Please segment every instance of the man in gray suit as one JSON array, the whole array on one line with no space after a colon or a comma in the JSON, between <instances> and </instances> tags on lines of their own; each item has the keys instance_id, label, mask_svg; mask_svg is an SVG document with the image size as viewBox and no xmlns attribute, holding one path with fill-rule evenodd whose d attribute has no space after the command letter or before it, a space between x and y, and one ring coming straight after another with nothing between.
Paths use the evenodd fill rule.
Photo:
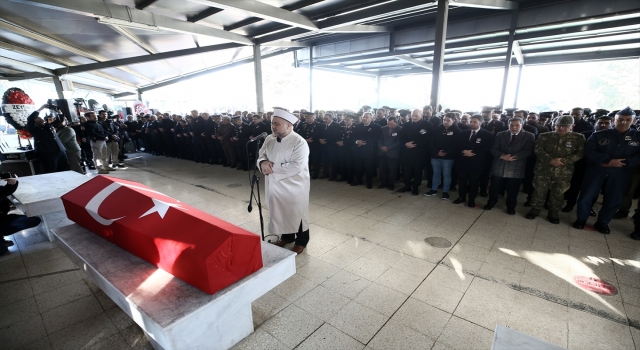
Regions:
<instances>
[{"instance_id":1,"label":"man in gray suit","mask_svg":"<svg viewBox=\"0 0 640 350\"><path fill-rule=\"evenodd\" d=\"M495 136L491 152L494 157L491 170L491 184L489 200L483 209L491 210L497 202L499 191L504 183L506 186L507 198L506 200L507 212L510 216L515 214L515 208L517 201L517 196L525 174L526 159L533 154L535 141L535 135L522 129L524 122L521 118L511 118L509 121L509 130L498 132Z\"/></svg>"},{"instance_id":2,"label":"man in gray suit","mask_svg":"<svg viewBox=\"0 0 640 350\"><path fill-rule=\"evenodd\" d=\"M398 126L396 117L393 116L388 118L387 125L381 128L381 134L378 140L378 150L381 184L378 188L387 188L392 191L394 190L399 164L401 147L400 138L402 127Z\"/></svg>"}]
</instances>

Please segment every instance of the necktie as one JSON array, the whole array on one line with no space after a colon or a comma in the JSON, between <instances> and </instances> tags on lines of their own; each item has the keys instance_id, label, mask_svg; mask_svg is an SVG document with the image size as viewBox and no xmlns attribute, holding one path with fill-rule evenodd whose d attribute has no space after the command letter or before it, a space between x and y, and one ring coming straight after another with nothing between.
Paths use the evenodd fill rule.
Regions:
<instances>
[{"instance_id":1,"label":"necktie","mask_svg":"<svg viewBox=\"0 0 640 350\"><path fill-rule=\"evenodd\" d=\"M474 139L476 132L475 130L472 130L471 136L469 140L470 140Z\"/></svg>"},{"instance_id":2,"label":"necktie","mask_svg":"<svg viewBox=\"0 0 640 350\"><path fill-rule=\"evenodd\" d=\"M512 144L516 138L516 134L512 134L511 137L510 145L511 144Z\"/></svg>"}]
</instances>

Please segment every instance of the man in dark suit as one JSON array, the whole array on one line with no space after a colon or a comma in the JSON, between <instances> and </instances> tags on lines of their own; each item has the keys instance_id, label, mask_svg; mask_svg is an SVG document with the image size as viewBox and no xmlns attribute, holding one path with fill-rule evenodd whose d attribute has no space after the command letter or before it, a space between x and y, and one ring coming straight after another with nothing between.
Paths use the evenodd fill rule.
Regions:
<instances>
[{"instance_id":1,"label":"man in dark suit","mask_svg":"<svg viewBox=\"0 0 640 350\"><path fill-rule=\"evenodd\" d=\"M354 153L354 159L356 163L356 177L351 186L356 186L362 183L362 178L366 173L366 185L368 189L372 189L372 184L375 168L376 147L378 138L380 134L381 129L379 125L372 122L372 116L370 112L364 113L362 118L363 122L357 125L354 129L354 136L356 147Z\"/></svg>"},{"instance_id":2,"label":"man in dark suit","mask_svg":"<svg viewBox=\"0 0 640 350\"><path fill-rule=\"evenodd\" d=\"M521 118L512 118L509 122L509 130L500 132L495 136L493 144L491 148L491 153L494 157L491 170L491 185L489 201L484 208L486 210L491 210L497 202L499 192L504 182L506 184L507 200L506 199L507 213L510 215L515 215L515 208L517 201L517 196L525 174L526 159L533 153L535 138L532 133L522 130L524 122Z\"/></svg>"},{"instance_id":3,"label":"man in dark suit","mask_svg":"<svg viewBox=\"0 0 640 350\"><path fill-rule=\"evenodd\" d=\"M341 129L340 125L336 122L334 122L332 115L328 113L323 116L324 125L320 125L320 137L319 142L322 155L323 171L321 178L329 178L329 181L337 181L338 165L338 147L337 143Z\"/></svg>"},{"instance_id":4,"label":"man in dark suit","mask_svg":"<svg viewBox=\"0 0 640 350\"><path fill-rule=\"evenodd\" d=\"M487 106L483 106L481 110L481 114L483 118L482 128L492 133L493 137L497 132L505 130L504 124L496 118L494 121L492 118L495 107ZM493 157L491 153L486 157L486 164L485 162L484 172L481 177L479 185L480 187L480 196L484 197L488 197L487 190L490 177L491 168L493 161Z\"/></svg>"},{"instance_id":5,"label":"man in dark suit","mask_svg":"<svg viewBox=\"0 0 640 350\"><path fill-rule=\"evenodd\" d=\"M411 191L414 196L419 194L419 187L422 181L423 175L423 171L428 152L428 139L433 133L434 127L430 122L424 119L419 109L415 109L412 113L411 118L411 122L404 125L401 134L401 140L403 145L401 155L403 169L404 187L397 191L401 193Z\"/></svg>"},{"instance_id":6,"label":"man in dark suit","mask_svg":"<svg viewBox=\"0 0 640 350\"><path fill-rule=\"evenodd\" d=\"M39 117L39 112L44 109L49 107L45 104L27 118L26 130L33 135L35 141L33 146L42 166L42 173L51 173L60 171L64 171L69 169L65 148L58 137L54 128Z\"/></svg>"},{"instance_id":7,"label":"man in dark suit","mask_svg":"<svg viewBox=\"0 0 640 350\"><path fill-rule=\"evenodd\" d=\"M470 129L465 130L460 133L457 142L457 148L460 152L456 161L458 166L459 196L453 203L458 204L466 201L466 194L469 193L468 207L475 207L475 199L477 196L479 188L479 181L484 171L486 159L493 142L493 135L489 132L480 128L482 121L482 115L476 114L469 119L469 125Z\"/></svg>"},{"instance_id":8,"label":"man in dark suit","mask_svg":"<svg viewBox=\"0 0 640 350\"><path fill-rule=\"evenodd\" d=\"M572 131L580 133L587 131L594 131L594 126L590 123L584 119L584 109L580 107L572 108L571 115L574 119L575 125Z\"/></svg>"},{"instance_id":9,"label":"man in dark suit","mask_svg":"<svg viewBox=\"0 0 640 350\"><path fill-rule=\"evenodd\" d=\"M398 125L396 117L393 116L388 118L387 125L381 128L381 134L378 140L377 145L379 161L381 185L377 188L384 188L386 187L393 192L397 176L400 155L401 147L400 135L402 127Z\"/></svg>"}]
</instances>

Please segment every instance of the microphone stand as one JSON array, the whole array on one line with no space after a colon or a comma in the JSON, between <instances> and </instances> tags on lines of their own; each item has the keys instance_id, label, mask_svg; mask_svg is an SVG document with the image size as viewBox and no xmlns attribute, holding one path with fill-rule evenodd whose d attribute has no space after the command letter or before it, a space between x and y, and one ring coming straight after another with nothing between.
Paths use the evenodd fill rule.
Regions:
<instances>
[{"instance_id":1,"label":"microphone stand","mask_svg":"<svg viewBox=\"0 0 640 350\"><path fill-rule=\"evenodd\" d=\"M253 208L253 202L255 199L258 209L259 213L261 233L262 241L265 241L264 222L260 192L259 180L260 178L257 173L258 169L256 163L253 166L253 173L250 177L250 182L251 190L249 203L248 208L248 212L251 212ZM248 169L251 165L251 159L249 153L249 145L252 141L248 141L246 145L247 159L247 163ZM258 157L260 146L260 140L255 142L256 146L255 150L256 160ZM273 234L270 234L265 237L271 236L276 237L276 242L279 237ZM273 241L267 240L268 244Z\"/></svg>"}]
</instances>

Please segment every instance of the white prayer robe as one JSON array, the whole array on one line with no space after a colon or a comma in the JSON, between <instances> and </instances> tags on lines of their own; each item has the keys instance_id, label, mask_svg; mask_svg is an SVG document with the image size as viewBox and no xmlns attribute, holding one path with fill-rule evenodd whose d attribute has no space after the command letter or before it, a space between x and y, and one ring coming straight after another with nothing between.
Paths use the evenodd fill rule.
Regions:
<instances>
[{"instance_id":1,"label":"white prayer robe","mask_svg":"<svg viewBox=\"0 0 640 350\"><path fill-rule=\"evenodd\" d=\"M294 131L279 141L273 134L267 137L259 152L257 165L260 170L260 162L267 160L275 164L272 166L273 174L265 176L266 182L265 194L269 209L269 231L274 234L284 234L297 233L302 222L302 231L309 230L309 202L310 180L308 165L308 160L310 152L307 142Z\"/></svg>"}]
</instances>

